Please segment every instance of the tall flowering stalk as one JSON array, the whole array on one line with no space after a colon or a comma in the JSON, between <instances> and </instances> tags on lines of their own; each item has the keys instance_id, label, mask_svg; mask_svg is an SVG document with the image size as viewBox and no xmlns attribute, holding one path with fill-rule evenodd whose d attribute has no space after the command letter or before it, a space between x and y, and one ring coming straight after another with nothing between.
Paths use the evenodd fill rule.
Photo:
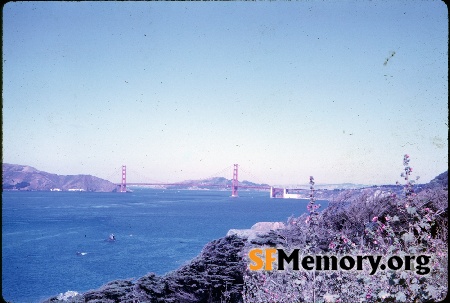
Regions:
<instances>
[{"instance_id":1,"label":"tall flowering stalk","mask_svg":"<svg viewBox=\"0 0 450 303\"><path fill-rule=\"evenodd\" d=\"M403 190L405 195L406 201L405 205L404 205L407 212L411 217L415 217L417 215L416 213L416 209L413 205L414 196L415 196L413 185L414 181L409 179L412 172L412 167L410 167L409 162L410 162L410 158L408 154L405 154L403 160L404 170L405 171L401 173L401 177L404 178L405 182L404 188ZM409 232L411 233L413 229L413 223L415 220L415 218L411 218L411 222L408 224L410 225ZM396 183L399 184L399 182Z\"/></svg>"},{"instance_id":2,"label":"tall flowering stalk","mask_svg":"<svg viewBox=\"0 0 450 303\"><path fill-rule=\"evenodd\" d=\"M410 176L412 172L412 167L409 166L410 159L408 154L405 154L403 160L404 169L404 173L401 174L401 178L402 176L406 182L404 186L404 192L407 199L409 201L413 198L414 194L414 190L413 185L414 181L410 180Z\"/></svg>"},{"instance_id":3,"label":"tall flowering stalk","mask_svg":"<svg viewBox=\"0 0 450 303\"><path fill-rule=\"evenodd\" d=\"M317 210L320 206L315 203L316 199L315 198L315 191L314 186L315 184L313 176L310 176L310 200L307 209L309 213L307 220L309 224L309 232L311 239L311 246L312 250L316 250L318 242L318 236L316 232L316 226L318 225ZM316 274L314 270L312 273L312 298L314 303L316 302Z\"/></svg>"},{"instance_id":4,"label":"tall flowering stalk","mask_svg":"<svg viewBox=\"0 0 450 303\"><path fill-rule=\"evenodd\" d=\"M318 216L317 209L321 206L316 204L315 203L316 199L315 198L315 193L314 184L315 186L314 177L310 175L310 183L309 181L310 187L310 200L307 209L309 211L309 215L307 219L307 222L312 228L318 224L317 219L317 214Z\"/></svg>"}]
</instances>

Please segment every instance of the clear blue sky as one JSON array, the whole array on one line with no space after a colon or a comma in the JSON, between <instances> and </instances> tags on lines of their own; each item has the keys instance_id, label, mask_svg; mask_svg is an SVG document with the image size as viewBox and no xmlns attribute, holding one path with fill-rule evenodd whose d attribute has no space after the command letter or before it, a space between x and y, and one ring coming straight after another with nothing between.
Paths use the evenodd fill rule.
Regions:
<instances>
[{"instance_id":1,"label":"clear blue sky","mask_svg":"<svg viewBox=\"0 0 450 303\"><path fill-rule=\"evenodd\" d=\"M89 174L119 182L121 164L127 164L129 181L178 181L214 176L228 167L221 175L231 179L233 162L241 165L240 179L275 184L305 184L313 174L317 183L335 183L392 184L401 178L403 154L410 153L414 176L425 182L448 169L448 10L442 1L333 1L251 2L113 2L9 2L3 8L3 162L33 166L37 169L60 174Z\"/></svg>"}]
</instances>

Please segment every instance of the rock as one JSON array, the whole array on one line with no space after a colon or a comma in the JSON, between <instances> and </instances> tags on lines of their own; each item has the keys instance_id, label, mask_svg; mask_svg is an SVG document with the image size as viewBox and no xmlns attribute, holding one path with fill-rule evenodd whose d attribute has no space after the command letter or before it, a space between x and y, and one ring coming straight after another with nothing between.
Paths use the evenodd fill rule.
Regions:
<instances>
[{"instance_id":1,"label":"rock","mask_svg":"<svg viewBox=\"0 0 450 303\"><path fill-rule=\"evenodd\" d=\"M281 229L285 228L285 224L282 222L258 222L251 227L251 229L260 232L268 232L271 230Z\"/></svg>"},{"instance_id":2,"label":"rock","mask_svg":"<svg viewBox=\"0 0 450 303\"><path fill-rule=\"evenodd\" d=\"M226 302L243 303L242 293L244 280L243 276L247 266L246 262L242 257L242 251L246 241L241 238L232 236L218 239L210 242L203 249L201 254L182 267L163 276L158 276L152 273L140 278L135 281L131 280L118 280L110 282L96 290L91 290L84 293L69 297L57 296L47 299L44 303L58 302L75 303L132 303L139 302L158 303L162 302L171 303Z\"/></svg>"},{"instance_id":3,"label":"rock","mask_svg":"<svg viewBox=\"0 0 450 303\"><path fill-rule=\"evenodd\" d=\"M285 224L282 222L258 222L251 227L251 229L230 229L227 234L227 236L230 236L235 235L241 238L251 240L269 233L272 230L276 230L285 228Z\"/></svg>"},{"instance_id":4,"label":"rock","mask_svg":"<svg viewBox=\"0 0 450 303\"><path fill-rule=\"evenodd\" d=\"M70 299L72 299L78 295L79 295L79 293L75 291L68 291L64 293L60 293L57 297L58 300L67 301Z\"/></svg>"}]
</instances>

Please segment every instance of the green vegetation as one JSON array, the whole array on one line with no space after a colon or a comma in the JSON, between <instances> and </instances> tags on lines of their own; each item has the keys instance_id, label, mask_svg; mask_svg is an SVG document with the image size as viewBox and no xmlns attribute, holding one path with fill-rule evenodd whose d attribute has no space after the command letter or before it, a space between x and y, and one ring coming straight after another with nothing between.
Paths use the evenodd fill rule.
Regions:
<instances>
[{"instance_id":1,"label":"green vegetation","mask_svg":"<svg viewBox=\"0 0 450 303\"><path fill-rule=\"evenodd\" d=\"M361 271L296 271L292 270L280 271L246 271L244 275L244 288L243 301L247 303L266 302L419 302L442 301L448 294L448 218L448 180L445 186L438 186L415 193L410 176L412 170L409 166L409 157L405 155L404 163L406 171L402 175L406 182L404 186L404 194L400 198L394 193L367 193L363 191L357 196L343 195L330 203L328 208L318 215L314 202L314 183L312 178L311 191L310 214L295 218L290 218L287 228L270 234L267 238L267 245L282 247L288 251L299 249L301 255L351 255L396 256L400 257L426 255L430 256L429 273L425 275L413 270L382 270L372 275L369 270ZM248 249L262 246L261 240L255 245L249 245Z\"/></svg>"}]
</instances>

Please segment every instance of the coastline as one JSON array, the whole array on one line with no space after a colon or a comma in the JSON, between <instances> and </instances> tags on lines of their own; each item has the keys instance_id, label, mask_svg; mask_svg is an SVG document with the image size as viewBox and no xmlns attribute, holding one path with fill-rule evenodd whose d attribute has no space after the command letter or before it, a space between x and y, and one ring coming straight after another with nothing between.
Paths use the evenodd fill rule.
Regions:
<instances>
[{"instance_id":1,"label":"coastline","mask_svg":"<svg viewBox=\"0 0 450 303\"><path fill-rule=\"evenodd\" d=\"M390 220L400 234L408 225L408 220L398 219L404 206L410 214L412 210L408 204L396 209L393 204L404 201L388 196L374 196L370 199L363 194L345 203L333 203L320 213L319 228L314 231L318 236L311 235L310 215L304 214L297 218L289 218L287 222L260 222L245 230L233 229L229 230L226 236L208 243L197 257L178 269L161 276L150 273L136 280L118 280L110 282L97 289L73 296L62 294L50 298L42 303L59 302L79 303L84 302L195 302L262 302L293 298L302 301L314 300L315 295L315 276L311 276L308 271L249 271L246 255L250 249L257 247L283 247L287 249L298 248L310 255L345 253L351 256L362 248L369 254L391 249L388 245L379 250L377 242L383 239L381 233L376 241L369 235L361 235L348 231L347 226L357 223L360 213L377 211L376 216L368 223L361 216L360 221L368 232L376 226L388 226ZM381 290L376 293L384 298L391 296L403 298L408 289L413 296L423 299L424 291L419 289L413 292L407 284L404 291L391 294L382 290L390 280L383 279L387 272L372 276L365 272L359 273L355 278L352 272L330 272L324 271L317 274L328 283L320 282L320 296L332 303L340 296L347 299L364 296L368 296L362 277L370 277L368 285L375 285ZM448 229L435 231L431 229L426 231L430 244L416 242L414 249L426 252L435 251L435 258L439 259L438 266L430 268L431 272L425 279L421 287L435 289L433 293L425 293L429 298L442 299L447 290L446 283L449 274L445 268L439 264L448 264L448 243L442 240ZM430 199L425 211L429 214L432 209L435 215L431 225L447 226L448 193L446 188L421 192L409 203L419 203L425 199ZM332 294L326 289L332 287L336 281L336 277L340 277L345 285L337 294ZM356 216L342 220L344 214ZM413 277L416 273L410 271L407 275ZM405 273L394 273L394 277ZM423 219L430 220L427 214ZM383 223L377 219L383 217ZM359 212L352 212L355 207ZM351 293L344 289L352 289ZM345 235L342 230L347 230Z\"/></svg>"}]
</instances>

